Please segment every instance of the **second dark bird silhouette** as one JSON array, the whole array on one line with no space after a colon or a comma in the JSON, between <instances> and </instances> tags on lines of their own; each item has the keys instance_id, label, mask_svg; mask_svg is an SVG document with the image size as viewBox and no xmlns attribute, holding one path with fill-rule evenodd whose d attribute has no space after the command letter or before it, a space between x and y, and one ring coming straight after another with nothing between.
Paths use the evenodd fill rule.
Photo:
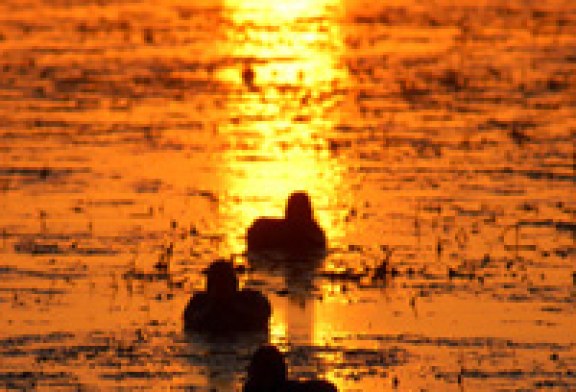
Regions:
<instances>
[{"instance_id":1,"label":"second dark bird silhouette","mask_svg":"<svg viewBox=\"0 0 576 392\"><path fill-rule=\"evenodd\" d=\"M243 388L243 392L337 392L337 388L331 382L317 379L300 381L293 380L289 380L287 376L287 368L283 354L274 346L270 345L263 345L254 353L249 366L247 378Z\"/></svg>"},{"instance_id":2,"label":"second dark bird silhouette","mask_svg":"<svg viewBox=\"0 0 576 392\"><path fill-rule=\"evenodd\" d=\"M245 64L242 71L242 78L244 83L249 89L253 89L255 88L255 84L254 83L256 74L252 67L248 64Z\"/></svg>"},{"instance_id":3,"label":"second dark bird silhouette","mask_svg":"<svg viewBox=\"0 0 576 392\"><path fill-rule=\"evenodd\" d=\"M271 315L271 305L267 298L260 292L248 289L239 290L238 280L232 262L219 260L213 262L206 271L207 277L207 286L206 290L193 295L186 307L183 316L185 330L224 336L247 332L267 332L269 320Z\"/></svg>"}]
</instances>

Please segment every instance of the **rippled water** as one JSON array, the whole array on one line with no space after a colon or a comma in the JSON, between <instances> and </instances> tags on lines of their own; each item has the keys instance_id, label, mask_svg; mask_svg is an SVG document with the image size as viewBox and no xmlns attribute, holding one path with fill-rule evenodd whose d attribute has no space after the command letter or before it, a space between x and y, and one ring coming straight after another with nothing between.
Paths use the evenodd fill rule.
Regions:
<instances>
[{"instance_id":1,"label":"rippled water","mask_svg":"<svg viewBox=\"0 0 576 392\"><path fill-rule=\"evenodd\" d=\"M343 391L428 390L576 390L576 302L574 160L576 125L576 5L570 1L420 1L304 0L265 2L254 0L191 1L177 0L3 0L0 4L0 324L0 388L47 389L175 389L232 391L240 388L250 355L261 342L269 340L286 352L293 377L328 377ZM242 285L264 291L274 304L270 334L225 342L182 333L181 313L190 294L204 287L202 269L217 257L230 257L243 266ZM308 190L329 240L329 253L318 267L263 266L245 259L243 232L257 215L281 215L287 194L296 189ZM173 247L169 275L157 273L153 264L167 257ZM388 258L396 273L378 280L378 266ZM253 70L253 82L242 73Z\"/></svg>"}]
</instances>

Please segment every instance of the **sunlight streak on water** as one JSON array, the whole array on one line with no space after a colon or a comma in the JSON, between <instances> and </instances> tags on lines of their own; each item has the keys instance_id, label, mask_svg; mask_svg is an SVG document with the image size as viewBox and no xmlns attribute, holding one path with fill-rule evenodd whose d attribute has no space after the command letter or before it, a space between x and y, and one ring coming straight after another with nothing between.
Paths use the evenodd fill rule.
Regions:
<instances>
[{"instance_id":1,"label":"sunlight streak on water","mask_svg":"<svg viewBox=\"0 0 576 392\"><path fill-rule=\"evenodd\" d=\"M335 240L343 235L342 216L336 212L335 206L342 198L341 176L344 169L329 153L328 144L323 135L331 129L337 120L327 109L315 102L321 94L334 94L334 87L347 82L345 70L339 65L342 42L335 24L324 26L336 17L333 8L338 3L331 1L321 2L286 2L287 7L274 7L258 2L228 2L231 18L235 23L228 34L235 43L232 48L232 57L243 59L253 69L255 76L255 87L239 85L239 96L231 95L227 103L228 112L234 120L219 129L232 144L247 144L245 149L225 151L223 161L231 175L226 177L229 201L220 207L228 220L230 248L235 254L244 250L243 232L257 216L282 215L287 195L296 190L305 190L310 193L320 222L326 229L329 240ZM231 74L241 75L241 66L229 70ZM236 81L240 85L243 79L239 75ZM305 18L318 17L320 21ZM233 200L242 200L241 204Z\"/></svg>"}]
</instances>

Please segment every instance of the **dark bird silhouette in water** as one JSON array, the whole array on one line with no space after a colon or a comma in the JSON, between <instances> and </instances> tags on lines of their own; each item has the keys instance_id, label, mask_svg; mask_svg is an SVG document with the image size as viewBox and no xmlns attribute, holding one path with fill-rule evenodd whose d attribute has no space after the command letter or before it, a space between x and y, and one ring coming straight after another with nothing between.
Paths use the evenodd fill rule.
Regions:
<instances>
[{"instance_id":1,"label":"dark bird silhouette in water","mask_svg":"<svg viewBox=\"0 0 576 392\"><path fill-rule=\"evenodd\" d=\"M242 71L242 78L244 83L248 88L252 89L255 87L254 83L255 77L255 72L249 64L245 64Z\"/></svg>"},{"instance_id":2,"label":"dark bird silhouette in water","mask_svg":"<svg viewBox=\"0 0 576 392\"><path fill-rule=\"evenodd\" d=\"M243 387L243 392L337 392L337 388L330 382L323 380L311 380L301 381L289 380L287 377L287 368L283 354L274 346L270 345L263 345L254 353L248 368L248 372L247 379Z\"/></svg>"},{"instance_id":3,"label":"dark bird silhouette in water","mask_svg":"<svg viewBox=\"0 0 576 392\"><path fill-rule=\"evenodd\" d=\"M219 260L212 263L206 271L207 277L207 287L205 291L194 294L185 308L183 316L185 330L194 331L217 335L231 335L244 332L267 332L269 320L271 313L271 306L267 298L260 292L248 289L239 290L238 280L231 262Z\"/></svg>"},{"instance_id":4,"label":"dark bird silhouette in water","mask_svg":"<svg viewBox=\"0 0 576 392\"><path fill-rule=\"evenodd\" d=\"M326 248L326 240L325 233L314 219L312 206L309 196L304 192L299 191L291 194L287 202L284 218L273 218L267 217L259 218L247 229L247 247L249 252L267 250L276 250L288 253L300 253L313 251L324 251Z\"/></svg>"}]
</instances>

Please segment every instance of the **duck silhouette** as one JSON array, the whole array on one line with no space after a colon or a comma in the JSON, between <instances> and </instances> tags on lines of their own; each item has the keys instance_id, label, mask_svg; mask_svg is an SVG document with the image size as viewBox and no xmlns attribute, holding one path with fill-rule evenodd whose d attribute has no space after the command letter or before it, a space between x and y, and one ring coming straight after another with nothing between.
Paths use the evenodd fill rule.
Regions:
<instances>
[{"instance_id":1,"label":"duck silhouette","mask_svg":"<svg viewBox=\"0 0 576 392\"><path fill-rule=\"evenodd\" d=\"M309 380L303 381L289 380L287 377L287 366L283 355L275 346L269 345L263 345L254 353L248 368L248 372L247 379L243 387L243 392L337 392L337 388L330 382L323 380Z\"/></svg>"},{"instance_id":2,"label":"duck silhouette","mask_svg":"<svg viewBox=\"0 0 576 392\"><path fill-rule=\"evenodd\" d=\"M244 84L249 88L253 90L255 86L254 82L255 78L255 73L254 69L248 64L245 64L242 71L242 77Z\"/></svg>"},{"instance_id":3,"label":"duck silhouette","mask_svg":"<svg viewBox=\"0 0 576 392\"><path fill-rule=\"evenodd\" d=\"M288 253L300 253L314 251L324 251L326 248L326 237L324 232L314 218L312 205L309 197L307 193L298 191L291 194L287 201L284 218L280 218L264 217L256 219L247 231L247 247L249 252L256 252L266 250L276 250Z\"/></svg>"},{"instance_id":4,"label":"duck silhouette","mask_svg":"<svg viewBox=\"0 0 576 392\"><path fill-rule=\"evenodd\" d=\"M271 306L267 298L260 292L248 289L239 290L238 280L231 262L220 260L212 262L206 271L207 279L207 286L206 291L195 293L188 302L183 315L185 331L194 331L218 335L230 335L241 332L266 332L271 314Z\"/></svg>"}]
</instances>

